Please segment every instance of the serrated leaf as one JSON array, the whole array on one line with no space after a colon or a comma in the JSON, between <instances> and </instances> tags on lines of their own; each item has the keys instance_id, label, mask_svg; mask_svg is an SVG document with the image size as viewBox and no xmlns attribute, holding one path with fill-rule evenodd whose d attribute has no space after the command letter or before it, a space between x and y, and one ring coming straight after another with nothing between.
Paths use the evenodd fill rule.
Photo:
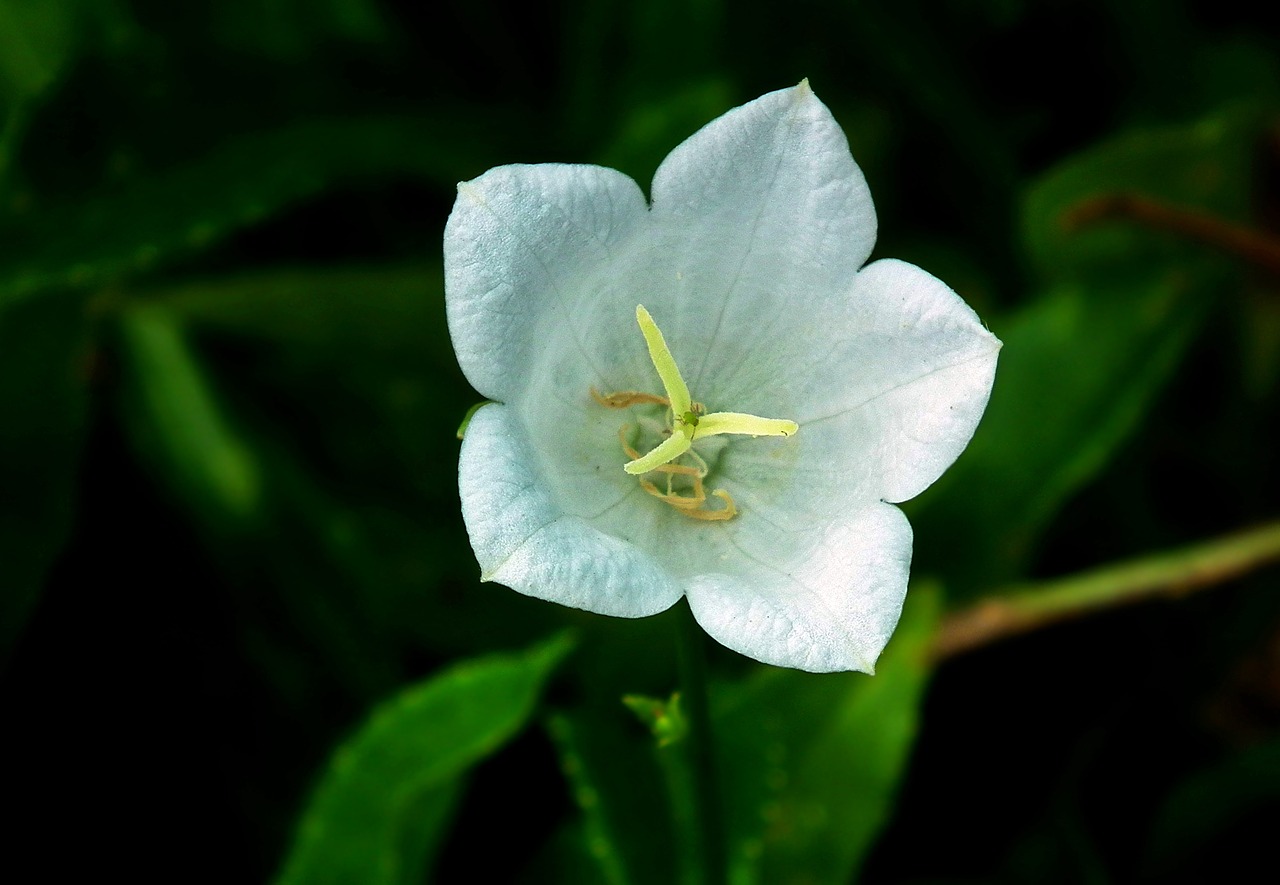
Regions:
<instances>
[{"instance_id":1,"label":"serrated leaf","mask_svg":"<svg viewBox=\"0 0 1280 885\"><path fill-rule=\"evenodd\" d=\"M716 713L715 724L721 759L731 881L736 885L828 883L842 885L850 881L890 815L915 735L929 668L925 654L941 609L937 588L913 587L903 617L873 676L855 673L816 675L781 669L762 670Z\"/></svg>"},{"instance_id":2,"label":"serrated leaf","mask_svg":"<svg viewBox=\"0 0 1280 885\"><path fill-rule=\"evenodd\" d=\"M444 836L454 784L472 767L512 738L528 723L547 679L573 643L563 634L519 654L497 655L465 662L408 689L373 712L366 724L334 753L299 824L293 846L276 881L278 885L361 882L367 885L403 885L423 881L434 855L433 846ZM412 834L415 845L406 845L406 834Z\"/></svg>"}]
</instances>

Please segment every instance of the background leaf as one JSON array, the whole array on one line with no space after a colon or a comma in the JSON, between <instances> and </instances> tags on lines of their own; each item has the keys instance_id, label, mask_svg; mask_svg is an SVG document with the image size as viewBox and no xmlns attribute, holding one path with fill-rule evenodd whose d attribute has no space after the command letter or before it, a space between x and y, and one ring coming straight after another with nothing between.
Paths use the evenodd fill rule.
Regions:
<instances>
[{"instance_id":1,"label":"background leaf","mask_svg":"<svg viewBox=\"0 0 1280 885\"><path fill-rule=\"evenodd\" d=\"M4 506L0 507L0 669L43 587L48 569L65 542L74 515L77 472L87 422L89 382L93 367L90 330L84 298L65 296L45 303L0 310L0 453L0 483Z\"/></svg>"},{"instance_id":2,"label":"background leaf","mask_svg":"<svg viewBox=\"0 0 1280 885\"><path fill-rule=\"evenodd\" d=\"M86 199L23 210L0 227L0 305L56 285L79 287L99 285L121 275L154 269L161 262L211 247L235 231L262 223L267 217L340 182L410 178L453 187L453 172L464 156L479 163L489 148L480 143L471 152L456 138L433 149L424 149L446 132L477 129L460 118L428 120L394 117L376 117L361 119L317 119L226 140L198 159L153 174L141 174L115 183Z\"/></svg>"},{"instance_id":3,"label":"background leaf","mask_svg":"<svg viewBox=\"0 0 1280 885\"><path fill-rule=\"evenodd\" d=\"M912 503L917 579L938 575L953 606L1006 582L1070 576L1275 520L1280 493L1280 282L1216 244L1111 213L1081 224L1081 205L1116 192L1133 192L1267 236L1279 230L1280 46L1263 5L909 0L889 8L816 0L784 13L760 0L427 4L405 0L0 0L0 635L16 638L0 676L0 794L24 812L8 825L0 881L40 868L50 880L85 881L118 867L138 880L266 881L279 868L316 770L375 702L456 660L527 645L571 625L582 642L553 702L569 730L559 745L534 730L404 808L397 849L406 871L434 864L441 878L534 882L668 879L670 828L649 742L617 702L627 692L667 698L675 682L671 618L601 619L482 583L458 512L455 427L476 396L457 369L444 320L440 238L458 183L500 163L607 162L646 183L666 153L724 109L807 78L843 128L877 203L879 256L908 259L950 284L1006 342L989 413L956 468ZM1191 854L1148 855L1168 797L1280 733L1271 646L1280 615L1274 572L1257 572L1208 594L1102 614L947 658L931 675L926 702L888 717L919 729L894 752L818 752L858 697L898 683L891 646L876 678L777 676L708 643L718 709L742 727L721 735L732 777L722 777L738 878L765 882L779 858L812 851L814 875L857 868L865 882L1136 880L1220 872L1264 843L1265 800L1185 838ZM864 783L874 814L813 787L811 753L832 784ZM1207 808L1230 805L1234 780L1224 775L1195 796ZM830 827L802 828L814 808L826 808ZM566 790L562 763L575 754L582 764Z\"/></svg>"},{"instance_id":4,"label":"background leaf","mask_svg":"<svg viewBox=\"0 0 1280 885\"><path fill-rule=\"evenodd\" d=\"M733 883L841 883L850 882L892 811L897 789L911 751L929 670L925 652L941 608L938 588L918 585L910 591L903 617L872 678L857 673L816 675L781 669L762 670L727 698L714 717L722 766L731 873Z\"/></svg>"},{"instance_id":5,"label":"background leaf","mask_svg":"<svg viewBox=\"0 0 1280 885\"><path fill-rule=\"evenodd\" d=\"M1220 292L1244 287L1239 270L1209 247L1120 218L1099 220L1080 230L1069 224L1073 211L1102 194L1135 193L1231 218L1244 213L1251 179L1246 158L1257 136L1257 115L1240 111L1189 125L1129 134L1087 151L1044 176L1029 189L1022 224L1036 272L1049 283L1032 303L991 327L1005 342L990 404L971 446L937 486L908 507L920 538L946 539L946 563L929 557L938 545L924 544L916 565L946 571L952 592L964 596L988 589L1027 573L1041 535L1061 508L1108 465L1150 412L1173 375L1194 336L1220 301Z\"/></svg>"},{"instance_id":6,"label":"background leaf","mask_svg":"<svg viewBox=\"0 0 1280 885\"><path fill-rule=\"evenodd\" d=\"M614 711L580 711L554 714L548 721L548 730L556 745L564 775L583 820L582 847L594 863L602 881L614 885L658 885L675 881L674 861L676 856L661 773L656 762L652 738L620 706Z\"/></svg>"},{"instance_id":7,"label":"background leaf","mask_svg":"<svg viewBox=\"0 0 1280 885\"><path fill-rule=\"evenodd\" d=\"M497 656L462 663L405 691L373 713L368 722L336 752L299 824L297 838L277 882L283 885L335 882L406 883L422 881L446 828L459 777L521 730L533 713L545 681L572 646L566 636L560 636L518 655Z\"/></svg>"},{"instance_id":8,"label":"background leaf","mask_svg":"<svg viewBox=\"0 0 1280 885\"><path fill-rule=\"evenodd\" d=\"M253 454L229 428L214 395L174 319L158 309L136 308L123 315L121 328L135 383L138 431L149 438L142 445L166 462L167 472L195 506L206 511L212 520L230 523L246 522L256 516L261 507L262 485L261 467Z\"/></svg>"},{"instance_id":9,"label":"background leaf","mask_svg":"<svg viewBox=\"0 0 1280 885\"><path fill-rule=\"evenodd\" d=\"M1084 288L1080 285L1063 285L1024 310L996 332L1004 340L998 379L980 430L962 458L941 483L910 508L919 538L945 540L945 544L920 544L916 568L944 570L957 583L956 596L986 591L1024 572L1036 550L1035 544L1045 527L1071 495L1099 473L1138 426L1171 375L1207 311L1172 279ZM934 560L932 550L947 550L945 563Z\"/></svg>"},{"instance_id":10,"label":"background leaf","mask_svg":"<svg viewBox=\"0 0 1280 885\"><path fill-rule=\"evenodd\" d=\"M1265 839L1264 834L1280 813L1280 743L1274 741L1245 749L1189 777L1172 791L1155 818L1147 846L1147 875L1154 879L1192 871L1200 875L1245 875L1261 861L1259 850ZM1220 857L1224 852L1233 858L1226 867L1209 857ZM1226 842L1226 851L1209 852L1215 841ZM1255 834L1253 838L1241 838L1245 834Z\"/></svg>"}]
</instances>

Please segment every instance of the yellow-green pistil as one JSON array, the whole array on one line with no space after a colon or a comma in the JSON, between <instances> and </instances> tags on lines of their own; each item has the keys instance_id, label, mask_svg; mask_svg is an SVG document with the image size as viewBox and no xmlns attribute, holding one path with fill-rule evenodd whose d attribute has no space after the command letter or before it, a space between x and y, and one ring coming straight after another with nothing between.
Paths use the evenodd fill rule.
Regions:
<instances>
[{"instance_id":1,"label":"yellow-green pistil","mask_svg":"<svg viewBox=\"0 0 1280 885\"><path fill-rule=\"evenodd\" d=\"M726 510L708 510L701 507L706 498L700 481L706 475L706 467L691 449L695 440L722 434L734 434L756 436L791 436L800 429L794 421L761 417L740 412L719 412L704 414L701 405L695 403L660 330L646 309L638 304L636 315L652 361L666 392L665 398L637 392L625 392L601 396L592 391L598 402L614 408L622 408L638 404L661 404L669 407L671 421L670 436L646 454L640 455L623 442L624 449L632 459L624 465L625 472L638 476L657 470L668 474L668 491L662 493L648 481L640 480L645 490L691 516L702 519L726 519L736 512L727 492L715 492L726 504ZM675 495L670 488L671 475L690 475L694 483L694 496ZM700 467L681 467L670 463L689 452L699 463Z\"/></svg>"}]
</instances>

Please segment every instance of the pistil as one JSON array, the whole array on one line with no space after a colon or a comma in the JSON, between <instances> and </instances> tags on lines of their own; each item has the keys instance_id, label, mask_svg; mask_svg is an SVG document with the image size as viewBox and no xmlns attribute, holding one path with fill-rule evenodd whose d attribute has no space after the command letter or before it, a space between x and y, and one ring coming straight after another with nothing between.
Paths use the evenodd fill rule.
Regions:
<instances>
[{"instance_id":1,"label":"pistil","mask_svg":"<svg viewBox=\"0 0 1280 885\"><path fill-rule=\"evenodd\" d=\"M603 395L591 388L591 395L601 405L616 409L640 405L661 405L668 409L667 437L643 456L628 444L625 438L626 424L620 434L624 451L631 460L623 465L626 472L639 477L642 489L688 516L705 520L725 520L733 517L738 511L727 491L716 490L711 493L726 503L724 508L715 510L705 506L708 499L702 484L707 472L706 463L692 450L695 440L722 434L789 437L799 431L795 421L761 417L741 412L719 412L706 414L703 405L694 401L661 331L643 305L637 305L636 316L653 364L664 387L665 397L638 391L622 391ZM681 495L673 492L672 483L675 476L687 477L692 483L691 495ZM643 475L654 472L664 473L667 478L665 493ZM696 460L698 466L678 465L671 463L687 455Z\"/></svg>"}]
</instances>

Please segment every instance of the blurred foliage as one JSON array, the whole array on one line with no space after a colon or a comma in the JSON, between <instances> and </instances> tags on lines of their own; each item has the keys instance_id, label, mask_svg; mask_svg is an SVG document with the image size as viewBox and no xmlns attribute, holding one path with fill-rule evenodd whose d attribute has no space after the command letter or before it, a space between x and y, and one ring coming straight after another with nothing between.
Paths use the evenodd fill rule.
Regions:
<instances>
[{"instance_id":1,"label":"blurred foliage","mask_svg":"<svg viewBox=\"0 0 1280 885\"><path fill-rule=\"evenodd\" d=\"M397 883L423 880L447 828L448 817L467 769L495 751L523 727L534 712L540 691L553 668L566 654L570 644L563 635L518 656L495 657L464 663L409 689L373 713L361 732L337 750L299 827L296 841L278 883L342 882Z\"/></svg>"},{"instance_id":2,"label":"blurred foliage","mask_svg":"<svg viewBox=\"0 0 1280 885\"><path fill-rule=\"evenodd\" d=\"M77 465L83 443L88 398L89 332L84 322L85 298L60 293L57 297L0 313L0 407L6 417L0 428L0 486L4 491L4 506L0 508L0 563L4 569L0 595L0 662L9 651L43 585L47 569L61 547L70 528L76 488Z\"/></svg>"},{"instance_id":3,"label":"blurred foliage","mask_svg":"<svg viewBox=\"0 0 1280 885\"><path fill-rule=\"evenodd\" d=\"M730 694L719 719L733 867L733 882L849 882L889 815L918 723L919 708L928 676L928 644L939 615L940 601L938 587L915 587L893 640L877 665L878 677L869 680L860 674L812 675L779 669L760 671Z\"/></svg>"},{"instance_id":4,"label":"blurred foliage","mask_svg":"<svg viewBox=\"0 0 1280 885\"><path fill-rule=\"evenodd\" d=\"M902 0L892 5L807 0L786 10L752 1L421 4L391 0L0 0L0 685L4 693L0 789L12 810L0 878L84 879L116 867L140 881L674 881L678 846L662 751L619 698L671 696L675 613L624 623L549 606L480 582L457 511L455 427L475 398L456 366L444 322L439 238L457 183L503 162L603 162L646 182L671 147L728 107L807 76L843 125L878 203L882 254L913 260L956 287L1006 343L990 408L969 450L939 483L907 507L916 530L916 588L876 677L778 672L711 648L713 711L729 867L733 882L1201 881L1265 862L1280 792L1280 596L1274 570L1174 605L1148 606L1042 632L938 665L929 642L948 607L1276 518L1280 492L1280 287L1273 275L1204 237L1130 217L1081 212L1114 195L1136 195L1266 236L1280 230L1280 40L1245 3ZM573 656L554 638L567 625L578 631Z\"/></svg>"}]
</instances>

